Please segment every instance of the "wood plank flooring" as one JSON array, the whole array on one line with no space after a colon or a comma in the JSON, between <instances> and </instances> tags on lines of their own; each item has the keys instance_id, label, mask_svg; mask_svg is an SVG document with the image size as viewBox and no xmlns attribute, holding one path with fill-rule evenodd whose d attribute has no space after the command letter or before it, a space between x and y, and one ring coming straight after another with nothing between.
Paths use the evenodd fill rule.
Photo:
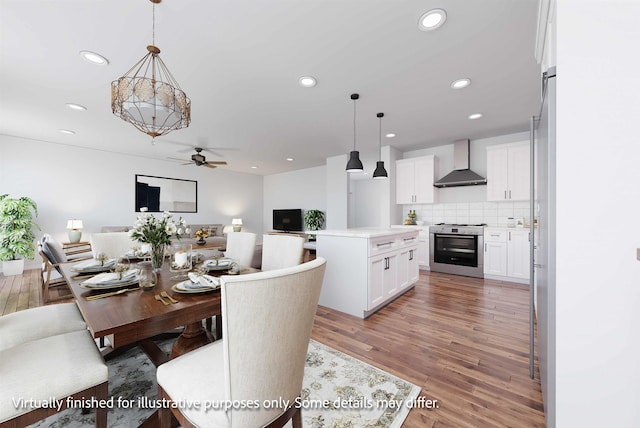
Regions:
<instances>
[{"instance_id":1,"label":"wood plank flooring","mask_svg":"<svg viewBox=\"0 0 640 428\"><path fill-rule=\"evenodd\" d=\"M540 384L536 360L536 380L529 379L528 358L528 294L526 287L517 284L420 271L420 279L415 288L370 317L364 320L322 307L318 309L312 336L316 340L389 372L422 387L421 396L437 401L437 409L413 408L403 426L407 428L438 427L545 427ZM6 277L0 274L0 313L5 314L43 304L36 270L28 270L21 276ZM57 287L55 293L66 294L65 287Z\"/></svg>"}]
</instances>

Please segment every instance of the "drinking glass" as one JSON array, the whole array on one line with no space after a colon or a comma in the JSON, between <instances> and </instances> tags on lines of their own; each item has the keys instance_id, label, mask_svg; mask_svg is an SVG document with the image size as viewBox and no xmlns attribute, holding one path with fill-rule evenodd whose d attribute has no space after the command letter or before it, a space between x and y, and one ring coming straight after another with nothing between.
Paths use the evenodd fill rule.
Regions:
<instances>
[{"instance_id":1,"label":"drinking glass","mask_svg":"<svg viewBox=\"0 0 640 428\"><path fill-rule=\"evenodd\" d=\"M156 285L157 281L157 274L154 270L152 263L149 261L143 261L145 262L140 262L136 265L139 270L139 283L141 288L146 289L151 289Z\"/></svg>"}]
</instances>

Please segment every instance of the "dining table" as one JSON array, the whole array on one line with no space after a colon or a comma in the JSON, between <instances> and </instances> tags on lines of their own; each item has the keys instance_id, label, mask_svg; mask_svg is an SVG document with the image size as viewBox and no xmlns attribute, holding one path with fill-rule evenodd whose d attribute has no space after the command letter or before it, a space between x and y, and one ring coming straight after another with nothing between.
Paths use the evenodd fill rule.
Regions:
<instances>
[{"instance_id":1,"label":"dining table","mask_svg":"<svg viewBox=\"0 0 640 428\"><path fill-rule=\"evenodd\" d=\"M87 325L88 329L94 338L106 338L110 344L101 351L106 360L134 346L139 346L156 366L185 353L218 339L221 331L221 302L220 289L203 292L178 292L174 286L186 278L176 278L176 272L171 271L169 264L166 260L157 276L157 284L151 288L141 288L138 283L117 289L121 293L113 294L114 289L89 289L81 284L88 278L74 270L74 263L65 263L60 265L63 274L68 282L78 307ZM168 332L176 332L176 328L179 335L168 355L154 341L164 336ZM215 335L203 326L203 321L215 317L216 322ZM215 270L207 274L218 277L227 274L227 270ZM241 274L260 271L252 268L243 268ZM92 296L113 293L107 297L96 299Z\"/></svg>"}]
</instances>

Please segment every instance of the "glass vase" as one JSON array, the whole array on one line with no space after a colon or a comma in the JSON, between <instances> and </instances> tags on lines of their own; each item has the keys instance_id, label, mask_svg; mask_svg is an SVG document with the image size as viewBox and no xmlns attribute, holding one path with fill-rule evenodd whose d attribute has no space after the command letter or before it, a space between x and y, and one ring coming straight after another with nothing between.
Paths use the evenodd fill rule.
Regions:
<instances>
[{"instance_id":1,"label":"glass vase","mask_svg":"<svg viewBox=\"0 0 640 428\"><path fill-rule=\"evenodd\" d=\"M160 272L164 263L165 245L161 244L151 244L151 249L150 251L152 267L155 272Z\"/></svg>"}]
</instances>

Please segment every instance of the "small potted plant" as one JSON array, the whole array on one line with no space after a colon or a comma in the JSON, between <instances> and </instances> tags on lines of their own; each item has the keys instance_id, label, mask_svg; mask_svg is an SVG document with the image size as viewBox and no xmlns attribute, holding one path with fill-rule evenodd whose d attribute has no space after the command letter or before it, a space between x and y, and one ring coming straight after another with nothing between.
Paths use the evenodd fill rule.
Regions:
<instances>
[{"instance_id":1,"label":"small potted plant","mask_svg":"<svg viewBox=\"0 0 640 428\"><path fill-rule=\"evenodd\" d=\"M314 209L306 211L304 215L304 221L306 229L313 231L321 229L325 221L325 215L322 211ZM316 236L315 234L310 234L309 237L310 240L315 240Z\"/></svg>"},{"instance_id":2,"label":"small potted plant","mask_svg":"<svg viewBox=\"0 0 640 428\"><path fill-rule=\"evenodd\" d=\"M208 234L207 230L203 229L197 229L194 235L198 238L198 239L196 243L199 245L203 245L206 243L205 238L209 237L208 236Z\"/></svg>"},{"instance_id":3,"label":"small potted plant","mask_svg":"<svg viewBox=\"0 0 640 428\"><path fill-rule=\"evenodd\" d=\"M16 199L8 197L8 194L0 195L0 258L3 262L3 272L5 276L16 275L22 274L24 267L24 258L33 259L35 250L34 245L35 237L32 227L40 228L32 219L37 216L37 206L34 200L27 197L23 197Z\"/></svg>"}]
</instances>

